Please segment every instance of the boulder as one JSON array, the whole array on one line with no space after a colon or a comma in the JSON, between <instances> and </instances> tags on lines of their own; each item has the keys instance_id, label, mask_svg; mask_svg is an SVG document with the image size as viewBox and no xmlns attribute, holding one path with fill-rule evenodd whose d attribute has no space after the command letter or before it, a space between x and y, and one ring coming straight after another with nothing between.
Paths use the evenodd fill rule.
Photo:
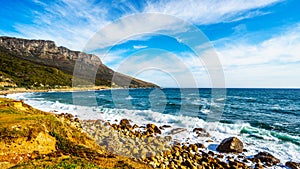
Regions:
<instances>
[{"instance_id":1,"label":"boulder","mask_svg":"<svg viewBox=\"0 0 300 169\"><path fill-rule=\"evenodd\" d=\"M160 129L158 129L160 128L153 124L148 124L146 126L148 132L149 130L149 133L152 133L150 134L155 133L161 134L162 133Z\"/></svg>"},{"instance_id":2,"label":"boulder","mask_svg":"<svg viewBox=\"0 0 300 169\"><path fill-rule=\"evenodd\" d=\"M130 123L128 119L122 119L120 122L120 128L124 130L124 129L131 130L132 130L132 125L131 127Z\"/></svg>"},{"instance_id":3,"label":"boulder","mask_svg":"<svg viewBox=\"0 0 300 169\"><path fill-rule=\"evenodd\" d=\"M140 127L136 124L134 124L133 127L133 129L138 128Z\"/></svg>"},{"instance_id":4,"label":"boulder","mask_svg":"<svg viewBox=\"0 0 300 169\"><path fill-rule=\"evenodd\" d=\"M195 145L199 148L205 148L205 145L201 143L195 143Z\"/></svg>"},{"instance_id":5,"label":"boulder","mask_svg":"<svg viewBox=\"0 0 300 169\"><path fill-rule=\"evenodd\" d=\"M277 164L280 163L280 160L275 157L269 153L267 152L261 152L259 153L255 155L254 154L254 159L258 159L262 162L269 166L272 166Z\"/></svg>"},{"instance_id":6,"label":"boulder","mask_svg":"<svg viewBox=\"0 0 300 169\"><path fill-rule=\"evenodd\" d=\"M156 126L157 125L151 124L147 124L146 127L148 128L152 128L153 130Z\"/></svg>"},{"instance_id":7,"label":"boulder","mask_svg":"<svg viewBox=\"0 0 300 169\"><path fill-rule=\"evenodd\" d=\"M191 150L195 152L198 152L198 146L194 144L190 144L192 145L189 145L189 150Z\"/></svg>"},{"instance_id":8,"label":"boulder","mask_svg":"<svg viewBox=\"0 0 300 169\"><path fill-rule=\"evenodd\" d=\"M195 131L199 138L200 137L210 137L210 134L205 130L207 129L201 128L194 128L193 131L194 133Z\"/></svg>"},{"instance_id":9,"label":"boulder","mask_svg":"<svg viewBox=\"0 0 300 169\"><path fill-rule=\"evenodd\" d=\"M292 169L300 169L300 163L298 163L289 161L285 163L286 166Z\"/></svg>"},{"instance_id":10,"label":"boulder","mask_svg":"<svg viewBox=\"0 0 300 169\"><path fill-rule=\"evenodd\" d=\"M120 122L120 126L125 126L130 125L130 123L128 119L122 119Z\"/></svg>"},{"instance_id":11,"label":"boulder","mask_svg":"<svg viewBox=\"0 0 300 169\"><path fill-rule=\"evenodd\" d=\"M235 152L239 153L243 152L243 145L242 141L241 141L236 137L231 137L224 139L218 146L216 150L220 152L230 153L231 152Z\"/></svg>"},{"instance_id":12,"label":"boulder","mask_svg":"<svg viewBox=\"0 0 300 169\"><path fill-rule=\"evenodd\" d=\"M155 133L162 134L161 130L156 126L155 125L154 131Z\"/></svg>"}]
</instances>

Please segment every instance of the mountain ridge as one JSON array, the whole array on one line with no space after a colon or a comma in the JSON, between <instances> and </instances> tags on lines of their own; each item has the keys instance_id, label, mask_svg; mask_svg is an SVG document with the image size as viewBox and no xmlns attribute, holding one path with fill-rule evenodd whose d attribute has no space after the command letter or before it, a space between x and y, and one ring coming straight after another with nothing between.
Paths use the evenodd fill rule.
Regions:
<instances>
[{"instance_id":1,"label":"mountain ridge","mask_svg":"<svg viewBox=\"0 0 300 169\"><path fill-rule=\"evenodd\" d=\"M115 87L128 87L132 88L147 87L159 87L152 83L146 82L114 71L102 63L102 61L97 56L93 54L89 54L82 52L78 51L74 51L62 46L57 47L54 41L46 40L32 40L13 37L4 36L0 36L0 48L3 58L3 54L8 54L10 58L14 57L26 61L30 62L35 65L44 66L59 70L68 75L74 75L73 81L76 85L80 84L87 85L101 85ZM5 70L0 70L5 73ZM70 86L70 82L69 84L66 86Z\"/></svg>"}]
</instances>

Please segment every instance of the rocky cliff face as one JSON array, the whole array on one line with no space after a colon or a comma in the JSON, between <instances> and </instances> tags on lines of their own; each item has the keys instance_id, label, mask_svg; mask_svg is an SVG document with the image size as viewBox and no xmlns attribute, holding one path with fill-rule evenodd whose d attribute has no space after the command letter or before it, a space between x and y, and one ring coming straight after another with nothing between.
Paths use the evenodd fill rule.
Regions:
<instances>
[{"instance_id":1,"label":"rocky cliff face","mask_svg":"<svg viewBox=\"0 0 300 169\"><path fill-rule=\"evenodd\" d=\"M114 85L122 87L158 87L157 85L133 78L114 71L103 64L99 58L95 55L82 52L78 51L73 51L65 47L57 47L53 41L45 40L31 40L4 36L0 38L0 50L11 54L17 57L40 65L47 66L59 69L65 73L72 75L76 74L76 78L90 82L86 84L104 85L109 86Z\"/></svg>"},{"instance_id":2,"label":"rocky cliff face","mask_svg":"<svg viewBox=\"0 0 300 169\"><path fill-rule=\"evenodd\" d=\"M63 46L59 47L56 46L54 41L44 40L30 40L11 37L0 37L0 46L1 46L10 51L25 59L39 62L41 60L39 59L47 60L49 65L52 64L57 65L61 64L58 62L62 60L65 61L76 61L77 59L81 59L84 63L94 65L98 65L102 64L100 59L95 55L91 54L87 54L83 52L69 50L68 48L62 47ZM46 61L41 61L44 62Z\"/></svg>"}]
</instances>

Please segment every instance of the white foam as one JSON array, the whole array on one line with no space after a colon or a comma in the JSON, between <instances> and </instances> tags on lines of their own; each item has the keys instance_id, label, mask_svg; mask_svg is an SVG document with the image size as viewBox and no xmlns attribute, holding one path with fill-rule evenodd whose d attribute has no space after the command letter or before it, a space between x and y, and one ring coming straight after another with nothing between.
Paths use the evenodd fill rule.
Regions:
<instances>
[{"instance_id":1,"label":"white foam","mask_svg":"<svg viewBox=\"0 0 300 169\"><path fill-rule=\"evenodd\" d=\"M283 142L270 134L270 131L256 128L247 123L240 122L233 124L218 123L214 132L210 131L212 138L198 138L192 130L197 127L203 127L213 125L212 123L207 123L203 120L198 118L185 116L177 116L155 112L150 110L138 110L116 109L112 109L94 106L92 107L69 105L71 104L64 104L57 101L55 102L46 101L42 99L35 99L32 93L20 93L18 94L10 94L6 96L9 98L23 100L28 104L40 110L58 113L70 113L82 119L99 119L108 120L114 123L115 119L119 121L124 118L131 119L135 124L142 125L153 123L159 126L164 125L170 125L174 128L186 128L188 132L185 132L171 136L175 139L184 142L194 143L199 142L204 143L208 150L215 151L217 145L225 138L232 136L237 136L242 140L248 152L243 153L247 156L252 156L261 151L266 151L272 154L281 160L282 165L287 161L291 161L300 162L300 147L290 142ZM241 134L240 132L244 127L253 132L249 134ZM172 129L168 128L163 130L163 134L168 134ZM208 143L204 141L210 139L215 141L212 143Z\"/></svg>"}]
</instances>

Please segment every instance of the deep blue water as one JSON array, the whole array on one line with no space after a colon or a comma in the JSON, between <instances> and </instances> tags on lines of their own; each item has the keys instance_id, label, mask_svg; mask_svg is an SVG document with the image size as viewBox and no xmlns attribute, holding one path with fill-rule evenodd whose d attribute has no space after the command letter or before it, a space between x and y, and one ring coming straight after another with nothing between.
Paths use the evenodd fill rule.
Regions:
<instances>
[{"instance_id":1,"label":"deep blue water","mask_svg":"<svg viewBox=\"0 0 300 169\"><path fill-rule=\"evenodd\" d=\"M183 142L201 142L208 138L199 138L192 132L195 127L203 127L214 133L211 138L214 142L207 146L209 150L215 151L216 143L220 143L223 139L232 136L237 136L244 142L247 150L247 155L251 156L261 151L266 151L281 159L282 162L289 161L300 161L300 89L228 89L224 90L216 89L180 89L168 88L166 89L123 89L77 92L58 92L14 94L7 96L14 99L22 99L27 103L37 108L46 111L63 112L71 113L83 119L101 119L110 121L113 123L123 118L130 118L132 122L140 125L144 125L148 123L154 123L160 126L166 124L170 125L174 128L183 127L187 129L188 133L177 136L172 135L172 138ZM166 128L165 134L169 134Z\"/></svg>"},{"instance_id":2,"label":"deep blue water","mask_svg":"<svg viewBox=\"0 0 300 169\"><path fill-rule=\"evenodd\" d=\"M53 102L58 101L61 103L76 104L86 106L95 106L96 103L87 98L96 98L98 106L106 108L115 108L145 110L150 110L166 114L190 116L200 118L205 120L209 112L211 105L212 89L178 89L168 88L166 89L134 89L124 90L120 89L116 90L109 90L82 92L75 92L76 94L69 92L55 93L57 92L41 93L34 96L36 98L42 98ZM227 89L226 94L224 110L221 117L221 123L226 123L233 124L238 122L241 123L249 123L251 126L272 131L276 131L289 134L293 136L300 136L300 89ZM250 132L246 130L241 132ZM76 101L72 101L74 97Z\"/></svg>"}]
</instances>

